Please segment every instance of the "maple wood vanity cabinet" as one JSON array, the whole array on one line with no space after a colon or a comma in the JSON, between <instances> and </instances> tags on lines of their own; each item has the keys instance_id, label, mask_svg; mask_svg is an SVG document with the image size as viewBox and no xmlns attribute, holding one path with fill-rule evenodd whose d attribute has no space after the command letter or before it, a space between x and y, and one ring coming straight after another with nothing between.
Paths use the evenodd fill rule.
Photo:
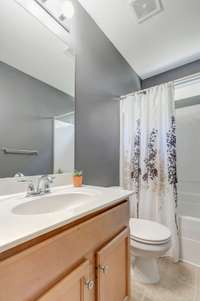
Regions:
<instances>
[{"instance_id":1,"label":"maple wood vanity cabinet","mask_svg":"<svg viewBox=\"0 0 200 301\"><path fill-rule=\"evenodd\" d=\"M128 201L124 200L115 205L96 212L63 227L50 232L0 254L0 301L106 301L123 301L128 300L129 294L129 208Z\"/></svg>"}]
</instances>

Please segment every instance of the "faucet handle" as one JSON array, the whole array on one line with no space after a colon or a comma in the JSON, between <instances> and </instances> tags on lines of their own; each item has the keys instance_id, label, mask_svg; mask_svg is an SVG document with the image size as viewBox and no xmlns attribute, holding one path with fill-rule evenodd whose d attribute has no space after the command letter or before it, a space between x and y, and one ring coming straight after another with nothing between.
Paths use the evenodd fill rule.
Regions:
<instances>
[{"instance_id":1,"label":"faucet handle","mask_svg":"<svg viewBox=\"0 0 200 301\"><path fill-rule=\"evenodd\" d=\"M44 185L44 193L50 193L51 192L50 187L50 183L48 182L47 181Z\"/></svg>"},{"instance_id":2,"label":"faucet handle","mask_svg":"<svg viewBox=\"0 0 200 301\"><path fill-rule=\"evenodd\" d=\"M54 178L55 180L55 176L51 176L49 174L46 178L46 180L44 184L44 192L46 193L50 193L51 192L50 185L51 183L52 185Z\"/></svg>"},{"instance_id":3,"label":"faucet handle","mask_svg":"<svg viewBox=\"0 0 200 301\"><path fill-rule=\"evenodd\" d=\"M28 185L27 192L27 196L29 196L33 195L33 194L35 191L35 187L32 180L31 180L27 183L30 183Z\"/></svg>"},{"instance_id":4,"label":"faucet handle","mask_svg":"<svg viewBox=\"0 0 200 301\"><path fill-rule=\"evenodd\" d=\"M53 181L55 178L55 176L53 176L49 175L47 178L49 182L49 183L53 183Z\"/></svg>"}]
</instances>

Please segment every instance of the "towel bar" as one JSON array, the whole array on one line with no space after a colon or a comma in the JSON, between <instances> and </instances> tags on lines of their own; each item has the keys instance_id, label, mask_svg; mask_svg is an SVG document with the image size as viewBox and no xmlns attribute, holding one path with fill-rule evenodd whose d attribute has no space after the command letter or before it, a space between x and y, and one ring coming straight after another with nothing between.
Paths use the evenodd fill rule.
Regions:
<instances>
[{"instance_id":1,"label":"towel bar","mask_svg":"<svg viewBox=\"0 0 200 301\"><path fill-rule=\"evenodd\" d=\"M38 155L38 151L34 150L26 150L18 149L20 150L16 149L13 149L5 148L6 147L2 148L2 152L3 150L4 154L8 154L23 155L36 155L36 156Z\"/></svg>"}]
</instances>

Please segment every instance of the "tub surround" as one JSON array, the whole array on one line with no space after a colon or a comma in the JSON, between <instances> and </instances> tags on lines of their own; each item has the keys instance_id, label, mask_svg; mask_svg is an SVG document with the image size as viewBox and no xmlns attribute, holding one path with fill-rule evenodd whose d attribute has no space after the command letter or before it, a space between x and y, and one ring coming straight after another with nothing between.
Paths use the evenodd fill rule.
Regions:
<instances>
[{"instance_id":1,"label":"tub surround","mask_svg":"<svg viewBox=\"0 0 200 301\"><path fill-rule=\"evenodd\" d=\"M179 191L179 216L180 236L181 252L180 256L182 261L195 265L200 267L200 234L199 230L200 226L200 204L199 199L200 201L200 193L196 192L197 193ZM192 186L192 190L187 183L180 183L185 184L184 188L190 191L198 191L198 182L194 183L188 183Z\"/></svg>"},{"instance_id":2,"label":"tub surround","mask_svg":"<svg viewBox=\"0 0 200 301\"><path fill-rule=\"evenodd\" d=\"M87 186L80 188L75 188L71 185L66 186L61 186L52 188L52 193L47 196L56 196L67 193L85 193L92 196L90 201L81 206L69 209L67 207L61 210L42 214L17 214L13 212L18 205L33 201L42 203L45 196L41 196L29 198L25 197L25 192L21 193L3 196L0 197L0 233L1 231L0 240L0 252L4 252L9 249L26 242L32 239L75 221L90 214L116 204L122 200L128 198L132 193L131 191L127 191L117 188L107 188Z\"/></svg>"}]
</instances>

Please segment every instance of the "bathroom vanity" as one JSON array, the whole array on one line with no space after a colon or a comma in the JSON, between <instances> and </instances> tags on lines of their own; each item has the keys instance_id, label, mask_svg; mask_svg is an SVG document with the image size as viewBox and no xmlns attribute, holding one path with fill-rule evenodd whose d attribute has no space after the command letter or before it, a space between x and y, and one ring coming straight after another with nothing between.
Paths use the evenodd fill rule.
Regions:
<instances>
[{"instance_id":1,"label":"bathroom vanity","mask_svg":"<svg viewBox=\"0 0 200 301\"><path fill-rule=\"evenodd\" d=\"M20 194L0 200L0 211L10 208L6 213L12 215L12 220L0 221L0 225L4 232L4 242L1 237L0 246L0 301L62 301L66 300L73 301L123 301L128 299L129 293L129 208L128 197L131 193L116 188L110 189L103 188L93 189L89 187L81 188L78 192L73 188L63 188L54 188L50 197L54 197L54 202L60 195L75 194L82 190L81 195L87 193L92 196L89 202L84 198L84 207L81 202L74 207L54 210L54 214L45 212L37 214L38 207L32 207L32 203L38 201L44 209L45 196L39 199L29 200ZM23 204L27 209L27 204L30 211L24 211ZM21 212L15 209L23 208Z\"/></svg>"}]
</instances>

